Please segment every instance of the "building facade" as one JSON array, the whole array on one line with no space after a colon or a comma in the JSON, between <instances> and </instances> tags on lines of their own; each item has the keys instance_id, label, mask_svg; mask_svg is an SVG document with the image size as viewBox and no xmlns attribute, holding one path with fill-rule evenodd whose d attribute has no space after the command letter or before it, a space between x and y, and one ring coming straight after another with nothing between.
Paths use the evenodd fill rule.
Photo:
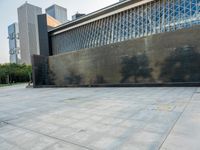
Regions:
<instances>
[{"instance_id":1,"label":"building facade","mask_svg":"<svg viewBox=\"0 0 200 150\"><path fill-rule=\"evenodd\" d=\"M197 83L200 85L200 30L200 0L125 0L99 10L75 20L61 25L49 31L47 41L50 49L43 49L47 55L33 57L34 67L33 71L34 77L34 86L53 84L57 86L89 86L94 85L109 86L114 85L122 86L125 84L129 86L135 84L161 84L167 85L172 83L182 85L185 83L192 84Z\"/></svg>"},{"instance_id":2,"label":"building facade","mask_svg":"<svg viewBox=\"0 0 200 150\"><path fill-rule=\"evenodd\" d=\"M63 23L67 22L67 9L63 7L57 5L53 5L51 6L46 9L46 13L60 22Z\"/></svg>"},{"instance_id":3,"label":"building facade","mask_svg":"<svg viewBox=\"0 0 200 150\"><path fill-rule=\"evenodd\" d=\"M10 62L10 63L14 63L19 64L21 59L20 47L19 36L19 32L18 23L14 23L8 26L8 32L9 46Z\"/></svg>"},{"instance_id":4,"label":"building facade","mask_svg":"<svg viewBox=\"0 0 200 150\"><path fill-rule=\"evenodd\" d=\"M21 62L27 64L31 64L31 55L35 54L39 54L38 33L37 19L37 15L41 14L42 13L42 9L41 8L30 4L26 2L25 4L18 8L18 14L19 32L20 41L21 57Z\"/></svg>"},{"instance_id":5,"label":"building facade","mask_svg":"<svg viewBox=\"0 0 200 150\"><path fill-rule=\"evenodd\" d=\"M64 52L82 49L87 48L92 48L123 41L133 39L144 37L165 32L172 32L184 28L188 28L198 24L200 24L200 0L146 0L140 1L136 0L134 1L124 1L114 5L91 14L87 16L81 20L76 23L67 24L60 28L56 29L50 33L52 41L52 48L53 54L58 54Z\"/></svg>"},{"instance_id":6,"label":"building facade","mask_svg":"<svg viewBox=\"0 0 200 150\"><path fill-rule=\"evenodd\" d=\"M51 30L56 27L62 24L59 22L59 21L52 17L48 15L46 15L47 19L47 22L48 30Z\"/></svg>"}]
</instances>

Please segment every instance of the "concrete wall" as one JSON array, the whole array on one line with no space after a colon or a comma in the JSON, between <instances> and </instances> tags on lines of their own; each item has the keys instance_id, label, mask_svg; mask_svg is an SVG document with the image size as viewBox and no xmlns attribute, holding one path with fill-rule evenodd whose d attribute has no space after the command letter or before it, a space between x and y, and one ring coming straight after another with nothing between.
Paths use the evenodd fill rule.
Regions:
<instances>
[{"instance_id":1,"label":"concrete wall","mask_svg":"<svg viewBox=\"0 0 200 150\"><path fill-rule=\"evenodd\" d=\"M63 86L70 85L81 85L104 84L141 83L156 83L179 82L199 82L200 80L200 25L189 29L184 29L173 32L159 34L142 38L100 47L65 53L49 57L49 67L50 79L57 85Z\"/></svg>"}]
</instances>

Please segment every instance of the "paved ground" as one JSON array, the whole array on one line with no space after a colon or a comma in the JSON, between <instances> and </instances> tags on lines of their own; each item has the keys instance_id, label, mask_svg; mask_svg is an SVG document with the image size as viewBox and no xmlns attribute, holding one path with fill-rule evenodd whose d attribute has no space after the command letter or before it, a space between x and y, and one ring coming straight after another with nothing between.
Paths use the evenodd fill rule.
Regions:
<instances>
[{"instance_id":1,"label":"paved ground","mask_svg":"<svg viewBox=\"0 0 200 150\"><path fill-rule=\"evenodd\" d=\"M0 150L91 150L183 150L200 150L200 88L68 88L46 89L26 89L23 84L15 86L0 88Z\"/></svg>"}]
</instances>

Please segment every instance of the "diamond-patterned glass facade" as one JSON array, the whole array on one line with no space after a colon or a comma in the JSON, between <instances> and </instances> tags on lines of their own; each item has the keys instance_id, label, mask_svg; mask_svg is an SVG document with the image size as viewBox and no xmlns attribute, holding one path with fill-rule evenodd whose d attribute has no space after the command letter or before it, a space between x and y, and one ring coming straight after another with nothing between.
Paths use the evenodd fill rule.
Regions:
<instances>
[{"instance_id":1,"label":"diamond-patterned glass facade","mask_svg":"<svg viewBox=\"0 0 200 150\"><path fill-rule=\"evenodd\" d=\"M200 24L200 0L157 0L129 9L125 10L121 12L107 17L87 24L81 26L55 35L51 35L52 45L52 50L54 55L64 52L78 50L88 48L96 47L127 40L147 36L164 32L169 32L184 28L188 28L195 25Z\"/></svg>"}]
</instances>

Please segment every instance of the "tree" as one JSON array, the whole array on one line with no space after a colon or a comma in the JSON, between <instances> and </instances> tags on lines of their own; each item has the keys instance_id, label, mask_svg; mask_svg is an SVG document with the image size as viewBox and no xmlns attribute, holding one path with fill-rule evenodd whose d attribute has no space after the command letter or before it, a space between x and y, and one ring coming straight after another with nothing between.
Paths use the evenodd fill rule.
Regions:
<instances>
[{"instance_id":1,"label":"tree","mask_svg":"<svg viewBox=\"0 0 200 150\"><path fill-rule=\"evenodd\" d=\"M23 64L22 65L16 64L0 64L0 81L1 85L2 83L6 84L4 83L22 82L28 82L31 80L30 76L31 78L31 73L32 71L31 66Z\"/></svg>"}]
</instances>

